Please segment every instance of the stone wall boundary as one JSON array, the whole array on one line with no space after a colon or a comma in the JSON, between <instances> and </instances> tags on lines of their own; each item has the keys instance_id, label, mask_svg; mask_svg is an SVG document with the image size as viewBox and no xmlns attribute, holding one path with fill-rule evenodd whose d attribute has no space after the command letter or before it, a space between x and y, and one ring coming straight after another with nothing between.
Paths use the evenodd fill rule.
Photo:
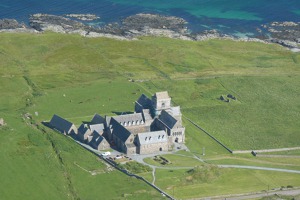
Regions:
<instances>
[{"instance_id":1,"label":"stone wall boundary","mask_svg":"<svg viewBox=\"0 0 300 200\"><path fill-rule=\"evenodd\" d=\"M252 151L256 153L260 153L275 152L287 151L296 150L300 150L300 147L293 147L289 148L283 148L273 149L269 149L253 150L240 150L234 151L231 153L236 154L251 153Z\"/></svg>"},{"instance_id":2,"label":"stone wall boundary","mask_svg":"<svg viewBox=\"0 0 300 200\"><path fill-rule=\"evenodd\" d=\"M191 123L197 128L205 133L215 141L227 150L228 152L233 153L233 151L228 147L212 135L201 127L194 122L190 119L184 116L183 117L189 121Z\"/></svg>"},{"instance_id":3,"label":"stone wall boundary","mask_svg":"<svg viewBox=\"0 0 300 200\"><path fill-rule=\"evenodd\" d=\"M119 168L114 162L104 157L91 149L87 148L88 147L81 145L79 142L78 144L90 152L94 154L113 167L119 171L130 177L134 177L144 182L156 190L161 193L161 195L165 196L172 200L174 200L176 199L158 187L151 183L149 181L142 177L135 174L133 174L124 169Z\"/></svg>"}]
</instances>

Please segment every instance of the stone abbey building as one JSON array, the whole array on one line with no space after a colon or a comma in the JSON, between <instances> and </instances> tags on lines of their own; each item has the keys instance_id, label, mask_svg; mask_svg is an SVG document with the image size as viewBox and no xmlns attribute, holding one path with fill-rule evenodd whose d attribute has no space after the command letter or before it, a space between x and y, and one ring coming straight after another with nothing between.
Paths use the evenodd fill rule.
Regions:
<instances>
[{"instance_id":1,"label":"stone abbey building","mask_svg":"<svg viewBox=\"0 0 300 200\"><path fill-rule=\"evenodd\" d=\"M180 107L171 107L171 99L167 91L155 93L150 99L146 95L142 94L139 99L135 103L135 112L131 114L127 114L115 116L105 116L103 117L97 114L93 118L89 124L82 124L77 130L73 124L55 115L50 122L50 125L54 128L63 133L68 134L72 133L75 138L90 145L95 149L102 150L109 148L109 146L114 147L120 151L127 154L147 154L171 150L174 143L185 143L185 127L183 127L182 123ZM73 130L64 130L64 127L69 127ZM60 125L60 119L62 124L69 124L67 125Z\"/></svg>"}]
</instances>

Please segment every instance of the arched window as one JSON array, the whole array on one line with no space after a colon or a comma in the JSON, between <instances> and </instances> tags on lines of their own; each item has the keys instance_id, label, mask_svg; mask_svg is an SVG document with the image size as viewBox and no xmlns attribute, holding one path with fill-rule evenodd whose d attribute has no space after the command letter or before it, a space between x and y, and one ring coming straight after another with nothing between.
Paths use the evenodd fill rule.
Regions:
<instances>
[{"instance_id":1,"label":"arched window","mask_svg":"<svg viewBox=\"0 0 300 200\"><path fill-rule=\"evenodd\" d=\"M147 137L145 137L145 141L147 141Z\"/></svg>"},{"instance_id":2,"label":"arched window","mask_svg":"<svg viewBox=\"0 0 300 200\"><path fill-rule=\"evenodd\" d=\"M162 140L164 137L164 135L162 135Z\"/></svg>"},{"instance_id":3,"label":"arched window","mask_svg":"<svg viewBox=\"0 0 300 200\"><path fill-rule=\"evenodd\" d=\"M160 135L159 134L158 139L160 139Z\"/></svg>"},{"instance_id":4,"label":"arched window","mask_svg":"<svg viewBox=\"0 0 300 200\"><path fill-rule=\"evenodd\" d=\"M151 139L151 135L149 138L149 142Z\"/></svg>"}]
</instances>

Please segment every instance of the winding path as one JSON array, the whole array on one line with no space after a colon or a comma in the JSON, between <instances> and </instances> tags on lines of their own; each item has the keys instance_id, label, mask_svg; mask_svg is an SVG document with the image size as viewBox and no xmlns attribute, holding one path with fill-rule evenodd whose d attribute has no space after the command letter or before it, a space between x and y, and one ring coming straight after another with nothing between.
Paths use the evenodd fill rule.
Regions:
<instances>
[{"instance_id":1,"label":"winding path","mask_svg":"<svg viewBox=\"0 0 300 200\"><path fill-rule=\"evenodd\" d=\"M300 174L300 170L293 170L277 168L262 167L256 166L252 166L236 165L217 165L218 167L225 168L234 168L247 169L260 170L273 171L282 172L291 173L295 173Z\"/></svg>"}]
</instances>

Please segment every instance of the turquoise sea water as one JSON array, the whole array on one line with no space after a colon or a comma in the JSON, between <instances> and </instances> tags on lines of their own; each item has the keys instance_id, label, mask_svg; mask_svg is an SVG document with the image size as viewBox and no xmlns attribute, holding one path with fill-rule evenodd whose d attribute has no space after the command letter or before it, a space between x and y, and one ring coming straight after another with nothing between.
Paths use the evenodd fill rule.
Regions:
<instances>
[{"instance_id":1,"label":"turquoise sea water","mask_svg":"<svg viewBox=\"0 0 300 200\"><path fill-rule=\"evenodd\" d=\"M99 24L118 21L127 16L139 13L154 13L177 16L183 18L189 22L188 26L192 31L196 32L209 29L216 29L224 33L243 35L248 35L256 32L256 28L260 28L260 25L274 21L300 21L300 0L250 0L246 1L242 0L152 0L41 0L1 0L0 5L0 18L13 18L28 23L28 15L36 13L44 13L61 15L71 13L89 13L96 14L102 18L94 23Z\"/></svg>"}]
</instances>

